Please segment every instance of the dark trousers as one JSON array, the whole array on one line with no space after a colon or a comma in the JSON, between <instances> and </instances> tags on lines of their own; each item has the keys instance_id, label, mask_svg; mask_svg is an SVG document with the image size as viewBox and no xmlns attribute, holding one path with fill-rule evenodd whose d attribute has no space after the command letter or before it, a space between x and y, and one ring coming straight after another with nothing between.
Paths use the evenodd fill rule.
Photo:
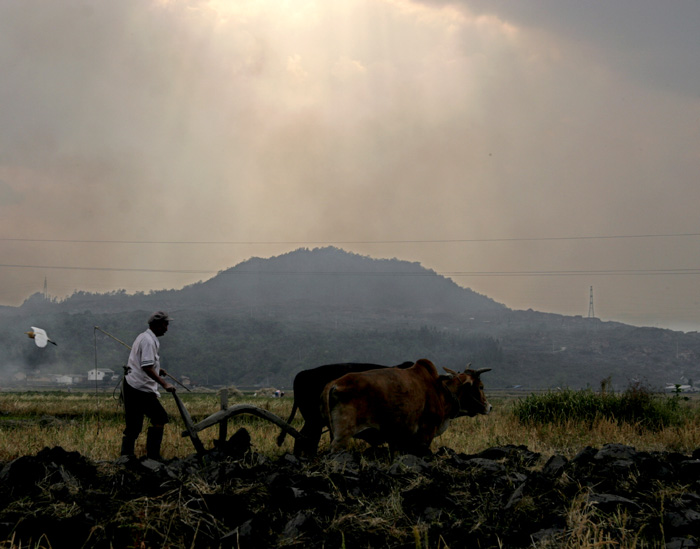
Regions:
<instances>
[{"instance_id":1,"label":"dark trousers","mask_svg":"<svg viewBox=\"0 0 700 549\"><path fill-rule=\"evenodd\" d=\"M155 393L142 391L132 388L124 379L123 384L123 393L125 412L125 419L126 427L123 433L125 438L134 441L137 439L143 428L144 417L148 417L152 426L162 426L168 423L168 415L159 401L158 397Z\"/></svg>"}]
</instances>

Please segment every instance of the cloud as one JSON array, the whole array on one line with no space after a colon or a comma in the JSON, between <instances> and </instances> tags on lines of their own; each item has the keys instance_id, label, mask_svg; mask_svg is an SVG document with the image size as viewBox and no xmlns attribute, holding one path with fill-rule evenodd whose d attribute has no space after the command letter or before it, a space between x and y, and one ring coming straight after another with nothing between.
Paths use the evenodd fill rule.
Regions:
<instances>
[{"instance_id":1,"label":"cloud","mask_svg":"<svg viewBox=\"0 0 700 549\"><path fill-rule=\"evenodd\" d=\"M0 92L0 209L1 235L97 241L92 244L40 244L16 248L0 241L1 252L14 264L220 270L252 256L288 252L286 245L195 246L106 244L102 241L368 242L351 246L355 252L414 260L442 272L482 271L579 270L693 264L699 259L695 246L590 242L507 241L514 236L567 236L696 232L697 174L700 170L697 124L700 102L692 85L700 70L687 51L697 37L689 31L693 5L682 3L682 20L647 4L635 11L627 1L584 10L575 2L389 1L306 2L136 1L91 4L32 0L33 10L23 2L0 3L0 70L6 77ZM499 276L462 278L457 281L514 307L572 312L579 289L586 308L590 279ZM69 272L51 273L56 294L85 289L177 287L202 276ZM625 296L614 309L621 312L651 285L608 282L610 295ZM501 243L415 244L414 240L504 239ZM25 285L0 296L0 302L15 302L29 291ZM32 270L22 283L42 285L45 272ZM388 240L407 242L390 246L369 243Z\"/></svg>"},{"instance_id":2,"label":"cloud","mask_svg":"<svg viewBox=\"0 0 700 549\"><path fill-rule=\"evenodd\" d=\"M340 57L331 70L331 74L342 81L346 81L355 77L364 75L367 71L366 67L359 61L345 57Z\"/></svg>"},{"instance_id":3,"label":"cloud","mask_svg":"<svg viewBox=\"0 0 700 549\"><path fill-rule=\"evenodd\" d=\"M545 35L556 41L564 41L573 44L583 52L604 58L607 65L643 86L669 90L685 95L694 95L700 84L700 77L696 52L700 46L700 40L696 31L700 8L695 0L682 0L674 2L672 9L662 3L625 0L601 4L594 7L572 0L532 0L521 2L512 2L504 0L415 0L434 9L447 6L476 15L486 14L496 16L527 33Z\"/></svg>"},{"instance_id":4,"label":"cloud","mask_svg":"<svg viewBox=\"0 0 700 549\"><path fill-rule=\"evenodd\" d=\"M24 200L24 196L17 191L4 181L0 179L0 208L5 207L11 206L19 204Z\"/></svg>"}]
</instances>

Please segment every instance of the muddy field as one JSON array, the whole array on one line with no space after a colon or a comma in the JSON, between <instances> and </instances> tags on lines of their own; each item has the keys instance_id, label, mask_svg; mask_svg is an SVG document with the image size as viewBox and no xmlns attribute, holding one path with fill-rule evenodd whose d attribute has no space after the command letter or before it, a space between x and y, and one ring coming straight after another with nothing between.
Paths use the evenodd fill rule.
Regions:
<instances>
[{"instance_id":1,"label":"muddy field","mask_svg":"<svg viewBox=\"0 0 700 549\"><path fill-rule=\"evenodd\" d=\"M0 465L0 536L7 546L67 548L86 547L423 547L550 547L599 545L607 539L610 546L698 547L700 527L700 449L691 456L664 452L648 454L620 444L585 448L572 460L556 455L546 459L522 446L494 447L475 455L460 454L443 447L428 458L405 455L392 460L385 450L324 455L314 460L300 460L287 453L274 461L251 450L249 433L241 429L220 449L162 463L125 457L112 462L91 462L78 453L56 447Z\"/></svg>"}]
</instances>

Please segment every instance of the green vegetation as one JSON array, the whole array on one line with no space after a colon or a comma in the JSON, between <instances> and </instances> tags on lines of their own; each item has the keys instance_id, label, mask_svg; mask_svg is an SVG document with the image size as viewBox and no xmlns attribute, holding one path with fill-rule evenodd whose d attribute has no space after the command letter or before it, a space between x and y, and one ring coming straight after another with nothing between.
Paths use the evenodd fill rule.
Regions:
<instances>
[{"instance_id":1,"label":"green vegetation","mask_svg":"<svg viewBox=\"0 0 700 549\"><path fill-rule=\"evenodd\" d=\"M671 397L655 394L640 384L632 384L623 393L615 393L607 390L607 384L604 380L600 392L596 393L589 389L577 391L572 390L552 391L540 395L533 394L517 402L513 409L513 414L521 423L530 425L539 424L576 422L591 426L603 418L621 424L630 424L639 428L657 431L665 427L678 426L684 422L692 419L696 412L683 404L689 399L682 397L677 393Z\"/></svg>"},{"instance_id":2,"label":"green vegetation","mask_svg":"<svg viewBox=\"0 0 700 549\"><path fill-rule=\"evenodd\" d=\"M447 332L423 326L397 328L390 324L380 329L344 325L344 321L324 321L317 324L250 318L244 312L236 311L197 311L179 312L168 333L161 339L163 366L177 377L188 377L194 384L206 386L219 385L291 387L295 374L302 370L325 364L343 362L366 362L391 365L428 357L439 366L462 369L470 362L481 368L498 366L503 357L500 345L494 338L466 333ZM76 314L62 313L47 315L41 320L59 343L58 347L39 349L17 328L4 325L0 314L0 376L20 372L29 375L67 373L84 375L94 367L111 369L119 375L128 358L128 350L100 332L95 333L94 326L98 326L130 345L135 337L146 328L147 311L103 315L90 313Z\"/></svg>"}]
</instances>

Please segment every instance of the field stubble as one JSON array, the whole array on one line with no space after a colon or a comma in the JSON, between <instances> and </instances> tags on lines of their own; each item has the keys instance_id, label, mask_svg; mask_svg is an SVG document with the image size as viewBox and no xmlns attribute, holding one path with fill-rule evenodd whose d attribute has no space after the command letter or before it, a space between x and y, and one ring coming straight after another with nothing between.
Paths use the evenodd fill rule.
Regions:
<instances>
[{"instance_id":1,"label":"field stubble","mask_svg":"<svg viewBox=\"0 0 700 549\"><path fill-rule=\"evenodd\" d=\"M682 424L653 430L603 417L591 422L569 420L557 423L522 423L513 411L520 401L513 397L491 398L493 414L454 420L447 431L432 444L438 458L431 465L412 460L382 464L370 457L321 459L303 466L284 456L293 449L291 436L280 449L275 443L279 428L254 416L237 416L228 423L229 436L243 426L249 433L253 452L265 457L264 462L220 465L237 474L219 476L217 468L200 470L205 477L185 475L178 486L170 477L151 473L126 481L136 470L111 466L118 456L123 427L123 409L111 395L84 393L0 393L0 462L8 463L20 457L46 454L45 448L62 448L108 468L112 486L159 485L153 494L127 497L89 531L89 541L102 536L103 546L114 546L114 539L149 540L157 546L218 546L215 540L231 530L229 509L217 516L212 507L218 501L241 505L236 536L244 536L246 526L267 535L273 546L284 547L314 542L316 546L354 546L444 548L472 539L474 546L503 547L502 539L532 540L530 547L664 547L665 529L685 508L683 485L656 486L625 474L595 476L589 487L568 475L591 468L620 467L624 462L617 453L631 454L627 446L642 452L677 452L688 455L700 448L700 425L697 402L683 402L688 411ZM14 532L20 532L24 521L47 514L58 523L78 518L80 496L68 482L54 484L39 480L37 501L24 497L12 501L4 511L6 517L19 517ZM181 437L184 426L172 396L164 393L162 402L172 417L163 441L163 456L184 466L195 451L188 437ZM621 507L603 514L594 497L609 499L610 495L593 493L607 485L608 492L637 493L644 486L644 503L633 512ZM195 423L220 410L218 395L179 393ZM248 402L287 419L293 399L248 397L229 400L229 405ZM55 538L36 541L39 534L28 525L29 545L8 538L0 547L60 547ZM199 433L205 448L211 448L220 431L215 426ZM527 528L530 524L548 525L549 536L537 541ZM600 448L612 461L581 457L587 447ZM271 512L276 521L262 526L255 518ZM114 505L113 496L93 490L92 495ZM328 456L328 436L322 437L320 456ZM288 495L286 500L271 497L272 487ZM253 470L260 472L245 483L239 476ZM41 459L53 460L63 454L54 450ZM136 449L139 456L145 453L143 434ZM564 474L556 458L569 459ZM560 510L554 523L548 518L556 505ZM360 479L373 479L358 492ZM323 531L329 545L317 541ZM299 429L302 420L298 416L292 424ZM416 474L427 466L432 474ZM675 506L670 514L665 511L671 502ZM475 453L485 457L468 461ZM319 484L327 487L315 493Z\"/></svg>"},{"instance_id":2,"label":"field stubble","mask_svg":"<svg viewBox=\"0 0 700 549\"><path fill-rule=\"evenodd\" d=\"M518 399L507 397L492 399L493 411L489 416L465 417L454 420L447 431L433 442L432 450L445 446L459 453L474 454L490 447L508 445L524 446L544 456L559 454L570 458L586 446L599 447L609 442L632 446L641 451L672 451L690 453L700 446L700 416L696 413L682 425L665 427L652 431L608 418L597 419L592 425L573 420L557 423L526 425L517 420L511 411ZM0 393L0 461L7 461L23 455L33 454L45 447L61 446L68 451L77 451L92 460L113 460L118 456L123 427L123 408L113 395L84 393ZM279 427L253 416L241 415L229 420L228 435L243 426L249 431L254 450L274 458L291 451L294 440L288 436L282 447L277 447L275 440L279 432ZM161 399L172 420L165 429L162 451L165 458L184 457L193 453L194 449L189 438L180 436L185 427L173 399L166 393ZM209 393L179 393L195 423L220 410L219 396ZM273 413L286 420L291 411L292 398L245 397L229 400L229 404L250 403ZM217 426L200 432L200 438L208 449L219 434ZM141 434L136 454L144 453L145 435ZM319 448L320 453L327 450L329 439L325 434ZM292 424L298 430L303 423L298 412ZM686 406L698 409L698 403L690 401ZM365 444L358 441L358 448Z\"/></svg>"}]
</instances>

